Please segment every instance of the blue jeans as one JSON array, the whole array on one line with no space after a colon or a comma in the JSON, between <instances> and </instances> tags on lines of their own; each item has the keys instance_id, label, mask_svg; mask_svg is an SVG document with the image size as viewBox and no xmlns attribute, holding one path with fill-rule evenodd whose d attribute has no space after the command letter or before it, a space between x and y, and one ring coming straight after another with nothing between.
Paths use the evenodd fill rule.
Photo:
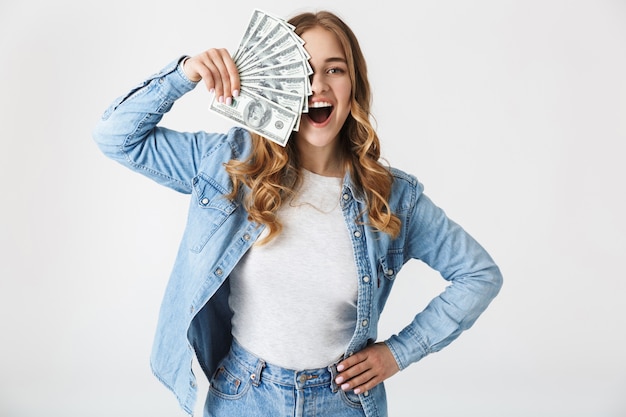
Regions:
<instances>
[{"instance_id":1,"label":"blue jeans","mask_svg":"<svg viewBox=\"0 0 626 417\"><path fill-rule=\"evenodd\" d=\"M343 417L364 417L365 415L358 396L351 392L344 392L335 384L334 379L337 374L335 363L326 368L298 371L287 369L267 363L244 349L240 344L233 340L230 352L220 363L211 381L204 410L204 417L262 417L275 416L320 417L324 416Z\"/></svg>"}]
</instances>

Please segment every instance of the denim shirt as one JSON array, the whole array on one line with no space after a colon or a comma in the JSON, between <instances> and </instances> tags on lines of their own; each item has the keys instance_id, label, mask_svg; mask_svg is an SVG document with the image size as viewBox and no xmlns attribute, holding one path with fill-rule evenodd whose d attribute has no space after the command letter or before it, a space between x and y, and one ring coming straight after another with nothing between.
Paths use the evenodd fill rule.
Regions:
<instances>
[{"instance_id":1,"label":"denim shirt","mask_svg":"<svg viewBox=\"0 0 626 417\"><path fill-rule=\"evenodd\" d=\"M228 160L245 158L252 150L248 130L236 127L225 133L177 132L158 125L163 115L170 110L175 101L197 86L182 73L180 58L114 101L105 112L93 132L93 137L104 154L133 170L177 191L191 195L187 224L163 299L151 359L151 366L156 377L175 394L182 408L191 415L197 396L196 380L191 368L193 354L209 379L221 358L227 353L232 340L228 300L230 272L262 232L263 227L250 221L240 196L232 202L223 196L232 190L232 183L223 166ZM502 281L500 270L483 247L430 200L423 192L423 187L416 177L392 168L394 179L389 203L391 210L403 221L400 233L396 239L369 227L364 196L348 175L344 178L340 203L355 252L358 286L356 327L345 353L345 358L377 340L378 321L393 284L403 265L411 259L420 260L439 272L450 284L402 329L385 342L401 369L446 346L472 325L501 289ZM380 384L368 392L359 395L367 417L387 416L384 385Z\"/></svg>"}]
</instances>

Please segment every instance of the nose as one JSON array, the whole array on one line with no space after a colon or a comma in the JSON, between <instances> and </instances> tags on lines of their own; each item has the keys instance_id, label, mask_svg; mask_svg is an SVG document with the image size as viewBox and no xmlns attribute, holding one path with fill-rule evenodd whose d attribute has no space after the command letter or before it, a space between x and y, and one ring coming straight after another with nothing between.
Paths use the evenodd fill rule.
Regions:
<instances>
[{"instance_id":1,"label":"nose","mask_svg":"<svg viewBox=\"0 0 626 417\"><path fill-rule=\"evenodd\" d=\"M318 94L327 91L328 87L328 86L324 79L323 74L321 74L314 72L310 77L311 88L313 93L314 94Z\"/></svg>"}]
</instances>

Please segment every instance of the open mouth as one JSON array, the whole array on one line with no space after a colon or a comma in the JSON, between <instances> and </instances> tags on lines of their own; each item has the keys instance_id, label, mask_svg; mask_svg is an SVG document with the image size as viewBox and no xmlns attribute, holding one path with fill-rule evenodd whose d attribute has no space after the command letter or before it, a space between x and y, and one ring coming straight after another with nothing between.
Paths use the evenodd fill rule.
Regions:
<instances>
[{"instance_id":1,"label":"open mouth","mask_svg":"<svg viewBox=\"0 0 626 417\"><path fill-rule=\"evenodd\" d=\"M334 107L330 103L326 102L315 102L310 105L308 113L309 118L315 123L324 123L330 116Z\"/></svg>"}]
</instances>

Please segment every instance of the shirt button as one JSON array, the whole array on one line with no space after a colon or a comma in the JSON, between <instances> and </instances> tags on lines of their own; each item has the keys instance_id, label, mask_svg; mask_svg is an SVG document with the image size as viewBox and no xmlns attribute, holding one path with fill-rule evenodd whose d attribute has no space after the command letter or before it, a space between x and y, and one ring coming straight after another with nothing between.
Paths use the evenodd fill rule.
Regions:
<instances>
[{"instance_id":1,"label":"shirt button","mask_svg":"<svg viewBox=\"0 0 626 417\"><path fill-rule=\"evenodd\" d=\"M223 274L223 270L221 268L217 268L219 269L216 269L215 273L216 275L221 276Z\"/></svg>"},{"instance_id":2,"label":"shirt button","mask_svg":"<svg viewBox=\"0 0 626 417\"><path fill-rule=\"evenodd\" d=\"M368 325L368 320L363 320L362 322L362 326L365 327Z\"/></svg>"},{"instance_id":3,"label":"shirt button","mask_svg":"<svg viewBox=\"0 0 626 417\"><path fill-rule=\"evenodd\" d=\"M361 232L357 231L356 232L355 230L354 235L356 238L360 238L361 236Z\"/></svg>"},{"instance_id":4,"label":"shirt button","mask_svg":"<svg viewBox=\"0 0 626 417\"><path fill-rule=\"evenodd\" d=\"M343 200L348 200L350 198L348 194L343 194L343 197L342 195Z\"/></svg>"},{"instance_id":5,"label":"shirt button","mask_svg":"<svg viewBox=\"0 0 626 417\"><path fill-rule=\"evenodd\" d=\"M307 380L307 376L305 375L301 375L300 378L299 377L301 383L305 383Z\"/></svg>"},{"instance_id":6,"label":"shirt button","mask_svg":"<svg viewBox=\"0 0 626 417\"><path fill-rule=\"evenodd\" d=\"M207 205L209 203L209 199L205 197L205 198L202 199L201 202L203 205Z\"/></svg>"},{"instance_id":7,"label":"shirt button","mask_svg":"<svg viewBox=\"0 0 626 417\"><path fill-rule=\"evenodd\" d=\"M386 272L387 275L390 276L394 274L394 270L392 269L388 269Z\"/></svg>"},{"instance_id":8,"label":"shirt button","mask_svg":"<svg viewBox=\"0 0 626 417\"><path fill-rule=\"evenodd\" d=\"M366 391L362 394L366 397L369 395L369 391Z\"/></svg>"},{"instance_id":9,"label":"shirt button","mask_svg":"<svg viewBox=\"0 0 626 417\"><path fill-rule=\"evenodd\" d=\"M369 276L365 276L364 275L363 280L365 283L369 283L370 282L370 278Z\"/></svg>"},{"instance_id":10,"label":"shirt button","mask_svg":"<svg viewBox=\"0 0 626 417\"><path fill-rule=\"evenodd\" d=\"M250 236L250 235L246 233L245 235L244 233L243 239L247 241L249 241L251 237Z\"/></svg>"}]
</instances>

